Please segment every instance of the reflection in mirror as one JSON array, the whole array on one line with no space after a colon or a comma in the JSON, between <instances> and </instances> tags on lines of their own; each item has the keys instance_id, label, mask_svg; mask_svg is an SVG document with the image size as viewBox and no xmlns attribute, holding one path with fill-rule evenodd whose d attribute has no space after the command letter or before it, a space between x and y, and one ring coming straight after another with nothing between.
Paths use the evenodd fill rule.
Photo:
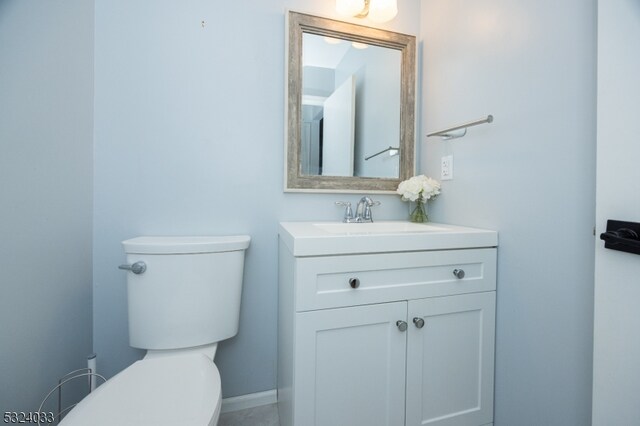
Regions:
<instances>
[{"instance_id":1,"label":"reflection in mirror","mask_svg":"<svg viewBox=\"0 0 640 426\"><path fill-rule=\"evenodd\" d=\"M301 173L305 175L382 177L399 178L399 157L397 149L385 151L386 155L370 156L391 146L398 147L400 132L400 90L401 54L399 50L318 35L305 33L303 37L303 48L301 156Z\"/></svg>"},{"instance_id":2,"label":"reflection in mirror","mask_svg":"<svg viewBox=\"0 0 640 426\"><path fill-rule=\"evenodd\" d=\"M409 178L414 172L415 82L415 37L289 11L287 141L285 190L357 191L394 191L400 181Z\"/></svg>"}]
</instances>

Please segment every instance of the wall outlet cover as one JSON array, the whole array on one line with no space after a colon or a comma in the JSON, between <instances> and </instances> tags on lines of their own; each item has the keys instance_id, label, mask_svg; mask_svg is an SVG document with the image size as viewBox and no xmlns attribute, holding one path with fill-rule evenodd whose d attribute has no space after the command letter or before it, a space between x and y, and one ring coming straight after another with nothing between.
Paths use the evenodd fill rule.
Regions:
<instances>
[{"instance_id":1,"label":"wall outlet cover","mask_svg":"<svg viewBox=\"0 0 640 426\"><path fill-rule=\"evenodd\" d=\"M453 155L449 155L447 156L443 156L441 159L441 180L452 180L453 178Z\"/></svg>"}]
</instances>

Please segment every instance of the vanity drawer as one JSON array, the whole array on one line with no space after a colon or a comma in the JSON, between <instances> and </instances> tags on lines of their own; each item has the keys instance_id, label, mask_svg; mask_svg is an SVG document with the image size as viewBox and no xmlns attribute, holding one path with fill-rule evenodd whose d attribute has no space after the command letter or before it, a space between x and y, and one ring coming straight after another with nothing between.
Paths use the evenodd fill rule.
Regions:
<instances>
[{"instance_id":1,"label":"vanity drawer","mask_svg":"<svg viewBox=\"0 0 640 426\"><path fill-rule=\"evenodd\" d=\"M495 290L496 276L496 248L491 248L478 249L431 251L356 255L310 257L296 259L296 311L301 311L366 304ZM459 271L464 271L463 277ZM458 276L453 274L457 270Z\"/></svg>"}]
</instances>

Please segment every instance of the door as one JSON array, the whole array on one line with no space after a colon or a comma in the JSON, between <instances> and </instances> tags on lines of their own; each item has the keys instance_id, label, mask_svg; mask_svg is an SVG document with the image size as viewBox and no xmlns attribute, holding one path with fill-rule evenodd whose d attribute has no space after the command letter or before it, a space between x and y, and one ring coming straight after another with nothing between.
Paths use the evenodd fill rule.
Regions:
<instances>
[{"instance_id":1,"label":"door","mask_svg":"<svg viewBox=\"0 0 640 426\"><path fill-rule=\"evenodd\" d=\"M640 3L636 0L598 1L598 57L596 211L597 236L606 231L607 219L635 222L640 222L640 168L637 163L640 156L640 141L637 130L629 124L637 122L640 115L640 59L637 46L631 41L640 39ZM604 249L604 243L596 237L595 262L593 382L593 401L592 424L598 426L640 424L640 327L640 255ZM581 327L590 327L588 322Z\"/></svg>"},{"instance_id":2,"label":"door","mask_svg":"<svg viewBox=\"0 0 640 426\"><path fill-rule=\"evenodd\" d=\"M401 331L396 322L406 320L407 302L396 302L380 304L296 313L296 330L294 387L295 403L294 424L302 426L353 426L358 425L377 426L393 426L404 425L406 331Z\"/></svg>"},{"instance_id":3,"label":"door","mask_svg":"<svg viewBox=\"0 0 640 426\"><path fill-rule=\"evenodd\" d=\"M329 176L353 176L354 166L355 122L355 77L353 74L333 92L324 102L324 106L322 162L322 175Z\"/></svg>"},{"instance_id":4,"label":"door","mask_svg":"<svg viewBox=\"0 0 640 426\"><path fill-rule=\"evenodd\" d=\"M425 425L436 426L479 426L492 422L493 416L494 354L495 326L495 292L478 293L414 300L408 303L407 390L407 426Z\"/></svg>"}]
</instances>

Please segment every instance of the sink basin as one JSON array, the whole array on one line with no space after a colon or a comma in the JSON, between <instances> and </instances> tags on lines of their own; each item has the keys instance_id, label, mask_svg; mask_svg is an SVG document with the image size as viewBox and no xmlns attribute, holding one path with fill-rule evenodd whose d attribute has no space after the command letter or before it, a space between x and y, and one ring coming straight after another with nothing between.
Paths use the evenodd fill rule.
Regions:
<instances>
[{"instance_id":1,"label":"sink basin","mask_svg":"<svg viewBox=\"0 0 640 426\"><path fill-rule=\"evenodd\" d=\"M492 247L497 246L497 232L493 231L438 223L414 223L406 221L379 221L371 223L313 222L281 222L279 232L280 241L295 256L306 256L371 253L453 249L461 247L473 248Z\"/></svg>"},{"instance_id":2,"label":"sink basin","mask_svg":"<svg viewBox=\"0 0 640 426\"><path fill-rule=\"evenodd\" d=\"M427 232L444 231L448 228L422 223L416 223L400 221L381 221L370 223L336 223L332 222L322 223L314 223L313 225L326 232L333 234L378 234Z\"/></svg>"}]
</instances>

